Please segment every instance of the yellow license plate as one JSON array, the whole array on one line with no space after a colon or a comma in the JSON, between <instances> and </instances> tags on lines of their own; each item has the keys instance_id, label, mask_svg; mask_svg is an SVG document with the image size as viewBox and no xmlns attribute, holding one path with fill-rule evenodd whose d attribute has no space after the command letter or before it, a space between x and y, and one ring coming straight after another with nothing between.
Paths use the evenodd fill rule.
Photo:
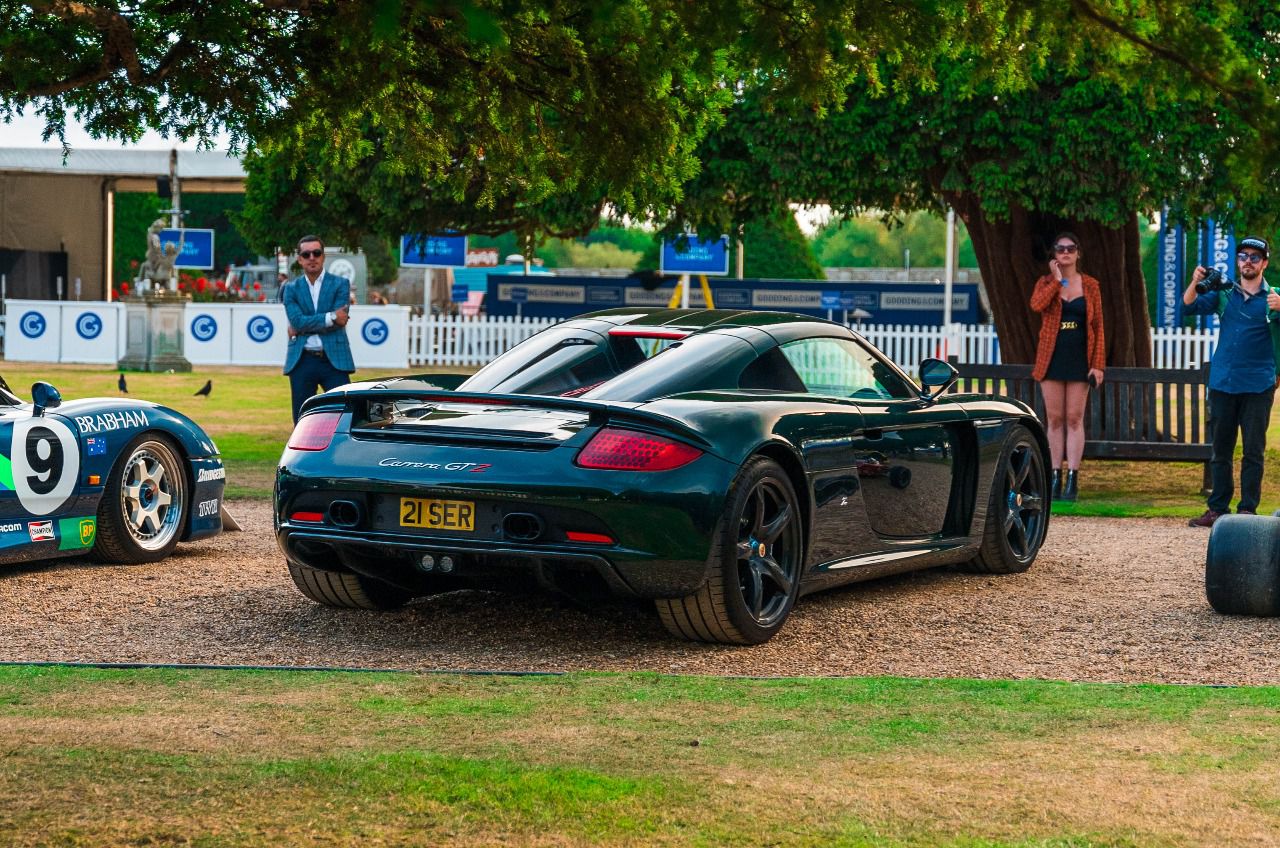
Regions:
<instances>
[{"instance_id":1,"label":"yellow license plate","mask_svg":"<svg viewBox=\"0 0 1280 848\"><path fill-rule=\"evenodd\" d=\"M474 530L475 511L473 502L412 498L402 498L400 502L400 526L406 527L465 531L469 532Z\"/></svg>"}]
</instances>

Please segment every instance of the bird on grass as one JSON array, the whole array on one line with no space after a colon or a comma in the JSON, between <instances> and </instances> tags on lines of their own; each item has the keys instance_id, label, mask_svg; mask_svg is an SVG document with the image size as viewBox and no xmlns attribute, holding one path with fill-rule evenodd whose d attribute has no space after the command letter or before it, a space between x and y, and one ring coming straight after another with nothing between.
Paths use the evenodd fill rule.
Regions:
<instances>
[{"instance_id":1,"label":"bird on grass","mask_svg":"<svg viewBox=\"0 0 1280 848\"><path fill-rule=\"evenodd\" d=\"M127 383L125 375L122 371L119 376L117 382L118 390L122 393L128 393Z\"/></svg>"},{"instance_id":2,"label":"bird on grass","mask_svg":"<svg viewBox=\"0 0 1280 848\"><path fill-rule=\"evenodd\" d=\"M212 388L212 380L210 379L198 390L194 394L194 396L202 396L207 397L210 395Z\"/></svg>"}]
</instances>

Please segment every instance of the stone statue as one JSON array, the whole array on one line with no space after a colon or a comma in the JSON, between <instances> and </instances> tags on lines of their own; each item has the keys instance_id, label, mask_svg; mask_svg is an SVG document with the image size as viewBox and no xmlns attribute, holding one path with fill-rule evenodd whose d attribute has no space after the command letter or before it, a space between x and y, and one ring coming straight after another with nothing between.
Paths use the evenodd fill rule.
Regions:
<instances>
[{"instance_id":1,"label":"stone statue","mask_svg":"<svg viewBox=\"0 0 1280 848\"><path fill-rule=\"evenodd\" d=\"M147 230L147 240L148 244L145 261L141 267L136 283L152 291L167 289L175 291L175 265L176 259L181 250L181 243L177 244L169 243L162 245L159 234L169 226L164 218L157 218Z\"/></svg>"}]
</instances>

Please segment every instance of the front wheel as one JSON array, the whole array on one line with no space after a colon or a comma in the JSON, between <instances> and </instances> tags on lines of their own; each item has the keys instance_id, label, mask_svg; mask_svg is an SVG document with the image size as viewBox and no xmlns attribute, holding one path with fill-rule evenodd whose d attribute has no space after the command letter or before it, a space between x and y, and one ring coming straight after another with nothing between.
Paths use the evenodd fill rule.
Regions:
<instances>
[{"instance_id":1,"label":"front wheel","mask_svg":"<svg viewBox=\"0 0 1280 848\"><path fill-rule=\"evenodd\" d=\"M1046 459L1040 444L1026 427L1019 425L1012 428L1005 441L992 485L982 543L977 556L967 564L968 570L983 573L1016 573L1026 571L1035 559L1046 535L1048 519L1048 495L1049 479Z\"/></svg>"},{"instance_id":2,"label":"front wheel","mask_svg":"<svg viewBox=\"0 0 1280 848\"><path fill-rule=\"evenodd\" d=\"M764 457L755 457L744 466L730 489L726 509L718 525L708 563L709 580L699 591L680 599L657 599L656 605L664 626L674 635L685 639L732 644L761 644L780 631L793 606L798 593L803 561L802 520L795 491L784 470L775 462Z\"/></svg>"},{"instance_id":3,"label":"front wheel","mask_svg":"<svg viewBox=\"0 0 1280 848\"><path fill-rule=\"evenodd\" d=\"M144 434L129 444L111 470L98 510L97 531L94 554L104 561L122 563L156 562L171 553L182 534L189 506L188 481L179 455L167 439L153 434Z\"/></svg>"}]
</instances>

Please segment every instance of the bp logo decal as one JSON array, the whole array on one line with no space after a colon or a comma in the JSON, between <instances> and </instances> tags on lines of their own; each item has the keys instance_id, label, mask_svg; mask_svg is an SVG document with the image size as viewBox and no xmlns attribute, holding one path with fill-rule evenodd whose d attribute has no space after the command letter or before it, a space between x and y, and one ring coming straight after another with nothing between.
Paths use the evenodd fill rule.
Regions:
<instances>
[{"instance_id":1,"label":"bp logo decal","mask_svg":"<svg viewBox=\"0 0 1280 848\"><path fill-rule=\"evenodd\" d=\"M96 520L92 517L75 517L58 520L58 538L60 550L72 550L88 548L94 544L96 537Z\"/></svg>"},{"instance_id":2,"label":"bp logo decal","mask_svg":"<svg viewBox=\"0 0 1280 848\"><path fill-rule=\"evenodd\" d=\"M389 329L387 323L379 318L373 318L364 323L362 329L362 337L370 345L379 345L385 342L389 334Z\"/></svg>"},{"instance_id":3,"label":"bp logo decal","mask_svg":"<svg viewBox=\"0 0 1280 848\"><path fill-rule=\"evenodd\" d=\"M14 421L9 449L9 465L7 469L0 468L0 481L15 492L23 509L36 517L57 511L72 493L79 475L79 451L75 437L70 428L59 419L40 417Z\"/></svg>"},{"instance_id":4,"label":"bp logo decal","mask_svg":"<svg viewBox=\"0 0 1280 848\"><path fill-rule=\"evenodd\" d=\"M254 342L263 343L269 340L273 336L274 328L272 321L267 316L259 315L250 319L247 325L247 334Z\"/></svg>"},{"instance_id":5,"label":"bp logo decal","mask_svg":"<svg viewBox=\"0 0 1280 848\"><path fill-rule=\"evenodd\" d=\"M218 328L217 322L211 315L205 314L200 314L193 319L191 323L191 334L197 340L203 342L208 342L216 336ZM252 336L252 329L250 333Z\"/></svg>"},{"instance_id":6,"label":"bp logo decal","mask_svg":"<svg viewBox=\"0 0 1280 848\"><path fill-rule=\"evenodd\" d=\"M102 319L95 312L84 312L77 318L75 327L77 332L80 337L86 340L91 340L96 338L102 333L103 327Z\"/></svg>"},{"instance_id":7,"label":"bp logo decal","mask_svg":"<svg viewBox=\"0 0 1280 848\"><path fill-rule=\"evenodd\" d=\"M30 311L23 314L19 322L19 326L22 334L29 338L34 339L43 335L47 327L47 323L44 317L40 312Z\"/></svg>"}]
</instances>

